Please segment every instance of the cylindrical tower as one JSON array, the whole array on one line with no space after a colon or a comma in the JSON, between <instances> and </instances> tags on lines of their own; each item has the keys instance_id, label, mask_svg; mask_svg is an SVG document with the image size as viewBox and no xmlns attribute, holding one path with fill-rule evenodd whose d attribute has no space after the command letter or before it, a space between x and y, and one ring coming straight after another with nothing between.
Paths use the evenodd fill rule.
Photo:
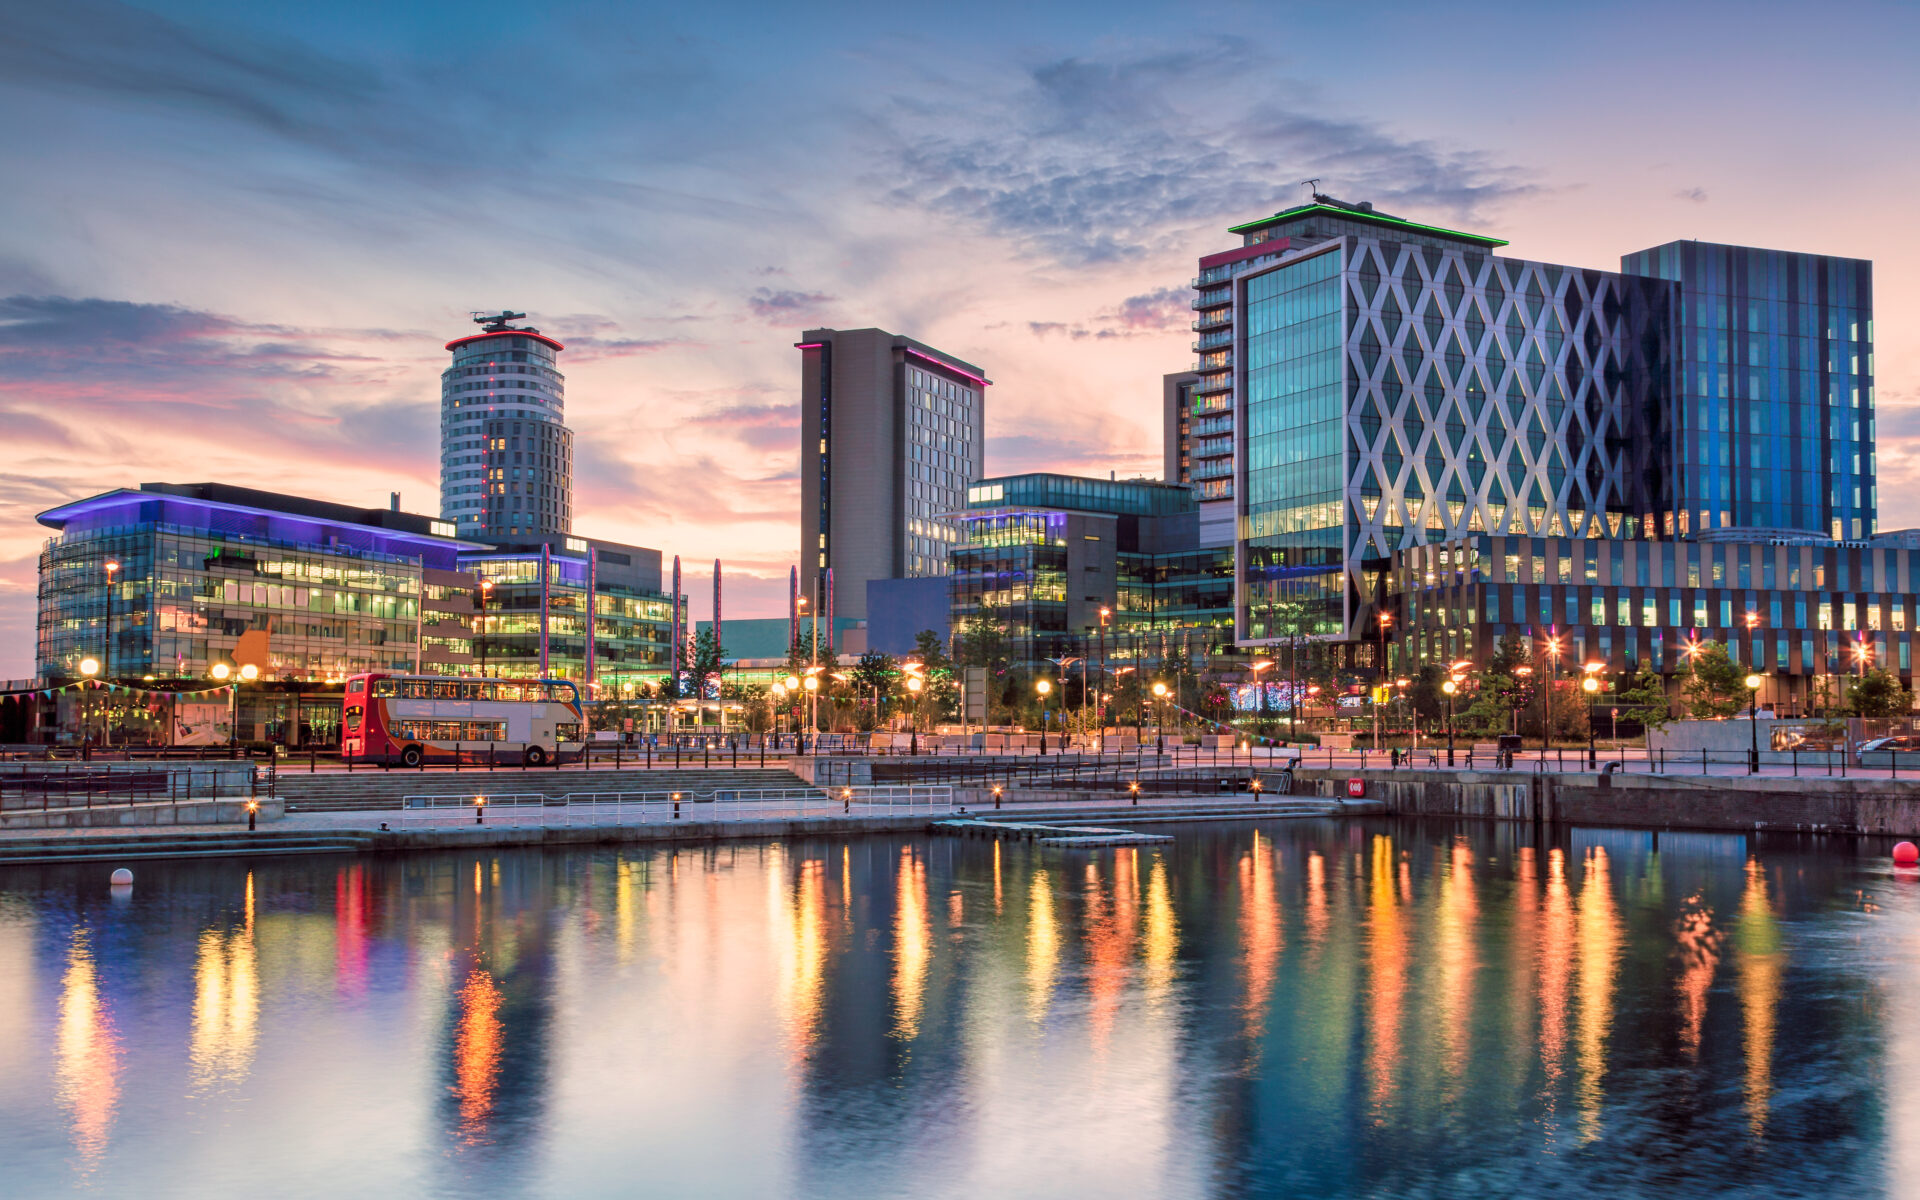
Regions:
<instances>
[{"instance_id":1,"label":"cylindrical tower","mask_svg":"<svg viewBox=\"0 0 1920 1200\"><path fill-rule=\"evenodd\" d=\"M564 378L557 368L557 355L564 345L533 330L510 325L525 314L503 312L496 315L475 315L484 332L447 343L454 361L443 374L441 500L442 518L455 523L459 537L495 543L546 541L563 537L571 531L572 434L563 423Z\"/></svg>"}]
</instances>

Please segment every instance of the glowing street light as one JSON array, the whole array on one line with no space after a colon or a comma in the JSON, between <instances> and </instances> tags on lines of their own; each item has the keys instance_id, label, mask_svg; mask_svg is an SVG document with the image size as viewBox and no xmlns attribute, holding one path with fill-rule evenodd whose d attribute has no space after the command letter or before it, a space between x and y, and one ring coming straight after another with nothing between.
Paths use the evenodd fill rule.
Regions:
<instances>
[{"instance_id":1,"label":"glowing street light","mask_svg":"<svg viewBox=\"0 0 1920 1200\"><path fill-rule=\"evenodd\" d=\"M1043 678L1035 682L1035 689L1040 697L1042 713L1042 725L1039 749L1040 754L1044 756L1048 752L1047 741L1047 724L1048 720L1046 702L1053 686L1049 680Z\"/></svg>"},{"instance_id":2,"label":"glowing street light","mask_svg":"<svg viewBox=\"0 0 1920 1200\"><path fill-rule=\"evenodd\" d=\"M1757 696L1763 681L1758 673L1746 675L1744 682L1749 691L1750 737L1749 774L1756 774L1758 767L1757 720Z\"/></svg>"}]
</instances>

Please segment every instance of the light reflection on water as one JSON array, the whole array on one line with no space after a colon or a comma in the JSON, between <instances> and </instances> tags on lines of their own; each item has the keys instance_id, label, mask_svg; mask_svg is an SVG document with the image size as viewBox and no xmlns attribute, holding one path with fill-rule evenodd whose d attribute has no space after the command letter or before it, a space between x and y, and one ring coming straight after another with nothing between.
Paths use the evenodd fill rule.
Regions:
<instances>
[{"instance_id":1,"label":"light reflection on water","mask_svg":"<svg viewBox=\"0 0 1920 1200\"><path fill-rule=\"evenodd\" d=\"M0 1148L10 1194L1040 1195L1483 1194L1588 1190L1679 1194L1891 1194L1920 1149L1920 1019L1920 880L1895 880L1876 846L1838 840L1775 839L1458 824L1274 822L1183 831L1171 847L1078 852L918 837L550 853L535 851L142 865L132 900L109 899L102 866L12 869L0 882Z\"/></svg>"}]
</instances>

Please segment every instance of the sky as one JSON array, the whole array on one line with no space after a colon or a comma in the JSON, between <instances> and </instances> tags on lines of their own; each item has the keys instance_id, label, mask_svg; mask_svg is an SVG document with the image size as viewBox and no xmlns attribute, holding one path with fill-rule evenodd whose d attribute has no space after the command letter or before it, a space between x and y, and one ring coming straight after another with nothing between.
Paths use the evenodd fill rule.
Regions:
<instances>
[{"instance_id":1,"label":"sky","mask_svg":"<svg viewBox=\"0 0 1920 1200\"><path fill-rule=\"evenodd\" d=\"M1191 365L1189 287L1198 256L1237 244L1225 227L1304 200L1300 180L1409 218L1508 238L1517 257L1617 270L1620 254L1684 237L1873 259L1882 528L1920 525L1920 246L1910 211L1919 188L1920 6L1887 4L1648 4L885 4L114 3L0 1L0 649L0 680L33 674L38 511L112 487L212 479L355 503L437 512L439 372L473 312L511 307L566 344L567 421L576 431L575 531L683 555L696 598L713 558L725 560L729 616L779 614L798 539L798 332L817 325L899 331L988 368L987 470L1159 474L1161 374Z\"/></svg>"}]
</instances>

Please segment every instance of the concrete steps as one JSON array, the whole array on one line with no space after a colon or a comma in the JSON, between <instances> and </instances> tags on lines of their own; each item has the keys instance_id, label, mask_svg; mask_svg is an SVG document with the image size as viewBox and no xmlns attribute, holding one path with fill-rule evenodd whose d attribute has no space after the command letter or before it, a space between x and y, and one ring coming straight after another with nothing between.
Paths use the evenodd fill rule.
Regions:
<instances>
[{"instance_id":1,"label":"concrete steps","mask_svg":"<svg viewBox=\"0 0 1920 1200\"><path fill-rule=\"evenodd\" d=\"M121 863L136 860L358 852L373 845L372 838L349 832L225 832L136 836L91 836L38 838L16 843L0 842L0 872L9 866L90 861Z\"/></svg>"},{"instance_id":2,"label":"concrete steps","mask_svg":"<svg viewBox=\"0 0 1920 1200\"><path fill-rule=\"evenodd\" d=\"M281 774L274 791L287 804L287 812L363 811L400 809L407 795L451 796L537 794L555 797L584 792L680 792L691 798L721 791L800 788L809 786L787 769L759 768L580 770L575 768L480 771L387 771Z\"/></svg>"}]
</instances>

